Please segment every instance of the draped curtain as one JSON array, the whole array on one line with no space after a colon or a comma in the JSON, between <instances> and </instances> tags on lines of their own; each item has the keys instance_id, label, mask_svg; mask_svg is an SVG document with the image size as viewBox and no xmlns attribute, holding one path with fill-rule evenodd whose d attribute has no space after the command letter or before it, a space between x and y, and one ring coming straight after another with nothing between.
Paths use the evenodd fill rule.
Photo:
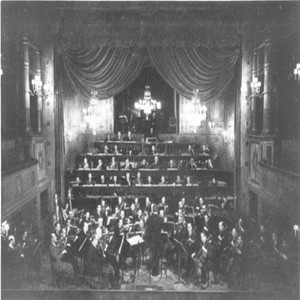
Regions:
<instances>
[{"instance_id":1,"label":"draped curtain","mask_svg":"<svg viewBox=\"0 0 300 300\"><path fill-rule=\"evenodd\" d=\"M68 76L76 90L85 97L90 97L92 91L98 91L98 98L103 99L112 97L124 90L131 82L133 82L140 73L144 65L146 57L143 48L126 48L96 47L92 49L71 49L63 51L64 61Z\"/></svg>"},{"instance_id":2,"label":"draped curtain","mask_svg":"<svg viewBox=\"0 0 300 300\"><path fill-rule=\"evenodd\" d=\"M114 96L123 90L137 78L149 56L153 64L165 81L180 94L190 99L194 89L198 89L202 100L208 100L220 94L229 84L234 74L234 66L238 58L239 50L237 47L232 48L212 47L147 47L148 52L143 48L110 47L104 46L91 49L71 49L63 51L65 68L70 79L75 89L81 94L86 97L90 97L91 91L97 91L99 99L104 99Z\"/></svg>"}]
</instances>

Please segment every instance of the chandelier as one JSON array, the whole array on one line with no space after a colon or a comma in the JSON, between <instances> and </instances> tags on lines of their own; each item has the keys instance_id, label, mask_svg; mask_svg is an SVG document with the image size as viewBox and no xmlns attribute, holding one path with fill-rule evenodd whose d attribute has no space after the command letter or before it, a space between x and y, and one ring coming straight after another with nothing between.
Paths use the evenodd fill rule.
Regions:
<instances>
[{"instance_id":1,"label":"chandelier","mask_svg":"<svg viewBox=\"0 0 300 300\"><path fill-rule=\"evenodd\" d=\"M201 120L199 120L201 124L201 122L206 120L207 109L206 105L201 104L200 95L199 96L199 91L197 88L195 91L194 89L194 94L191 100L191 102L196 112L197 112L200 119Z\"/></svg>"},{"instance_id":2,"label":"chandelier","mask_svg":"<svg viewBox=\"0 0 300 300\"><path fill-rule=\"evenodd\" d=\"M91 98L89 107L83 109L83 117L86 123L89 124L90 127L93 131L94 134L98 126L98 123L97 118L99 107L99 101L97 97L97 93L96 91L92 91L91 94L92 94L92 98Z\"/></svg>"},{"instance_id":3,"label":"chandelier","mask_svg":"<svg viewBox=\"0 0 300 300\"><path fill-rule=\"evenodd\" d=\"M252 97L256 97L261 98L263 95L260 90L261 88L261 82L257 80L259 79L256 77L254 77L252 83L251 82L252 93Z\"/></svg>"},{"instance_id":4,"label":"chandelier","mask_svg":"<svg viewBox=\"0 0 300 300\"><path fill-rule=\"evenodd\" d=\"M146 116L146 119L148 119L152 111L155 111L161 109L161 102L160 102L153 99L152 100L150 87L148 84L145 88L144 94L144 98L139 100L138 102L135 102L135 108L139 110L144 112Z\"/></svg>"}]
</instances>

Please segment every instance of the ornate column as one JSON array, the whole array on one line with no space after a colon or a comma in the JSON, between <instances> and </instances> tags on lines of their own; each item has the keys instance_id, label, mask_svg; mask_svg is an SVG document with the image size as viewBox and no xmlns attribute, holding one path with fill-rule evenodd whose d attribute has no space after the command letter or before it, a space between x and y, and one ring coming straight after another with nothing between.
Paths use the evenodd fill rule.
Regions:
<instances>
[{"instance_id":1,"label":"ornate column","mask_svg":"<svg viewBox=\"0 0 300 300\"><path fill-rule=\"evenodd\" d=\"M263 134L270 134L271 132L271 109L270 94L271 90L270 77L270 58L271 44L269 40L266 40L265 44L264 61L264 83L263 114Z\"/></svg>"},{"instance_id":2,"label":"ornate column","mask_svg":"<svg viewBox=\"0 0 300 300\"><path fill-rule=\"evenodd\" d=\"M38 93L37 98L37 103L38 113L37 111L38 117L37 115L38 125L37 123L38 127L37 129L39 134L40 133L42 132L42 90L41 93ZM38 50L36 50L36 74L39 78L41 81L41 68L40 55L40 51ZM43 90L43 87L42 88Z\"/></svg>"},{"instance_id":3,"label":"ornate column","mask_svg":"<svg viewBox=\"0 0 300 300\"><path fill-rule=\"evenodd\" d=\"M30 119L30 88L29 67L29 55L28 42L27 38L23 37L22 42L22 50L23 64L23 74L22 78L23 82L23 92L22 90L23 95L23 99L25 110L25 130L27 134L30 134L31 130Z\"/></svg>"},{"instance_id":4,"label":"ornate column","mask_svg":"<svg viewBox=\"0 0 300 300\"><path fill-rule=\"evenodd\" d=\"M257 122L256 105L256 101L257 101L256 97L251 97L251 133L256 133L257 131ZM257 66L257 51L255 51L253 55L252 72L252 83L256 76Z\"/></svg>"}]
</instances>

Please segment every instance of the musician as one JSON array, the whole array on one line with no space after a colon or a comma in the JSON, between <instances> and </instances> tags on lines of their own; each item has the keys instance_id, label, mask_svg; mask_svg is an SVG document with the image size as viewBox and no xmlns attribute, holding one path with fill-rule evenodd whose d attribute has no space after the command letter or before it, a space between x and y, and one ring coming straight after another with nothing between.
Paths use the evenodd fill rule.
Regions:
<instances>
[{"instance_id":1,"label":"musician","mask_svg":"<svg viewBox=\"0 0 300 300\"><path fill-rule=\"evenodd\" d=\"M225 196L223 196L222 199L222 203L221 205L222 209L227 210L232 210L232 208L229 201L228 202L228 198Z\"/></svg>"},{"instance_id":2,"label":"musician","mask_svg":"<svg viewBox=\"0 0 300 300\"><path fill-rule=\"evenodd\" d=\"M54 225L54 231L53 233L55 234L58 241L61 239L61 224L58 222L57 221Z\"/></svg>"},{"instance_id":3,"label":"musician","mask_svg":"<svg viewBox=\"0 0 300 300\"><path fill-rule=\"evenodd\" d=\"M141 208L139 208L135 211L137 211L135 215L134 213L132 220L132 224L136 225L135 230L139 231L143 229L144 229L145 222L144 221L143 216L143 212Z\"/></svg>"},{"instance_id":4,"label":"musician","mask_svg":"<svg viewBox=\"0 0 300 300\"><path fill-rule=\"evenodd\" d=\"M153 155L154 156L158 154L158 153L156 149L155 145L152 145L150 153L150 155Z\"/></svg>"},{"instance_id":5,"label":"musician","mask_svg":"<svg viewBox=\"0 0 300 300\"><path fill-rule=\"evenodd\" d=\"M130 220L131 223L134 216L135 214L136 216L137 211L134 203L131 203L130 208L128 212L127 218Z\"/></svg>"},{"instance_id":6,"label":"musician","mask_svg":"<svg viewBox=\"0 0 300 300\"><path fill-rule=\"evenodd\" d=\"M123 209L123 208L125 204L123 199L120 195L118 198L118 206L120 210Z\"/></svg>"},{"instance_id":7,"label":"musician","mask_svg":"<svg viewBox=\"0 0 300 300\"><path fill-rule=\"evenodd\" d=\"M214 225L212 219L207 215L209 214L205 214L203 218L203 223L201 228L200 229L201 232L206 232L208 238L211 238L214 233Z\"/></svg>"},{"instance_id":8,"label":"musician","mask_svg":"<svg viewBox=\"0 0 300 300\"><path fill-rule=\"evenodd\" d=\"M187 166L188 169L191 170L196 170L197 169L197 165L194 160L194 158L191 158Z\"/></svg>"},{"instance_id":9,"label":"musician","mask_svg":"<svg viewBox=\"0 0 300 300\"><path fill-rule=\"evenodd\" d=\"M142 185L142 181L140 172L138 172L137 175L136 179L133 181L134 185Z\"/></svg>"},{"instance_id":10,"label":"musician","mask_svg":"<svg viewBox=\"0 0 300 300\"><path fill-rule=\"evenodd\" d=\"M163 221L158 215L158 209L156 205L154 205L153 209L153 213L148 219L146 225L145 235L145 239L150 248L150 251L152 259L152 266L151 264L152 273L151 271L152 276L158 276L159 274L159 259L161 251L162 244L161 241L161 232L163 228Z\"/></svg>"},{"instance_id":11,"label":"musician","mask_svg":"<svg viewBox=\"0 0 300 300\"><path fill-rule=\"evenodd\" d=\"M230 246L230 236L227 227L223 221L222 221L220 222L219 223L219 233L217 239L218 237L218 243L220 247L221 251L223 251Z\"/></svg>"},{"instance_id":12,"label":"musician","mask_svg":"<svg viewBox=\"0 0 300 300\"><path fill-rule=\"evenodd\" d=\"M259 239L259 243L258 245L261 250L265 253L270 247L270 240L268 232L266 230L264 224L260 225Z\"/></svg>"},{"instance_id":13,"label":"musician","mask_svg":"<svg viewBox=\"0 0 300 300\"><path fill-rule=\"evenodd\" d=\"M139 198L137 197L135 197L134 202L136 210L137 211L140 207Z\"/></svg>"},{"instance_id":14,"label":"musician","mask_svg":"<svg viewBox=\"0 0 300 300\"><path fill-rule=\"evenodd\" d=\"M101 237L101 234L94 232L91 237L91 242L87 251L86 260L86 273L92 276L98 276L103 278L104 276L105 281L110 283L111 287L114 287L114 271L112 267L108 262L106 259L106 256L101 246L101 242L99 245L99 241ZM100 232L102 231L97 231Z\"/></svg>"},{"instance_id":15,"label":"musician","mask_svg":"<svg viewBox=\"0 0 300 300\"><path fill-rule=\"evenodd\" d=\"M239 218L237 228L239 235L244 236L245 236L246 232L246 231L243 220L242 218Z\"/></svg>"},{"instance_id":16,"label":"musician","mask_svg":"<svg viewBox=\"0 0 300 300\"><path fill-rule=\"evenodd\" d=\"M113 154L116 155L123 155L121 154L123 153L119 152L118 147L117 145L114 145L114 149Z\"/></svg>"},{"instance_id":17,"label":"musician","mask_svg":"<svg viewBox=\"0 0 300 300\"><path fill-rule=\"evenodd\" d=\"M112 157L111 162L107 167L108 170L118 170L119 168L119 166L115 159L115 157Z\"/></svg>"},{"instance_id":18,"label":"musician","mask_svg":"<svg viewBox=\"0 0 300 300\"><path fill-rule=\"evenodd\" d=\"M144 210L149 216L151 212L151 204L152 204L149 197L146 197L145 202L145 208Z\"/></svg>"},{"instance_id":19,"label":"musician","mask_svg":"<svg viewBox=\"0 0 300 300\"><path fill-rule=\"evenodd\" d=\"M68 242L72 241L75 237L78 229L76 226L72 225L71 220L72 219L68 218L66 220L65 232L66 230L67 242Z\"/></svg>"},{"instance_id":20,"label":"musician","mask_svg":"<svg viewBox=\"0 0 300 300\"><path fill-rule=\"evenodd\" d=\"M132 185L132 181L130 177L130 173L126 173L126 175L124 185L131 186Z\"/></svg>"},{"instance_id":21,"label":"musician","mask_svg":"<svg viewBox=\"0 0 300 300\"><path fill-rule=\"evenodd\" d=\"M212 247L208 240L206 232L202 232L200 236L202 244L201 242L200 248L197 253L197 254L192 255L196 260L198 265L201 269L201 289L205 289L208 285L209 281L209 272L211 263L212 255Z\"/></svg>"},{"instance_id":22,"label":"musician","mask_svg":"<svg viewBox=\"0 0 300 300\"><path fill-rule=\"evenodd\" d=\"M168 164L167 168L172 169L176 169L176 165L173 159L171 159Z\"/></svg>"},{"instance_id":23,"label":"musician","mask_svg":"<svg viewBox=\"0 0 300 300\"><path fill-rule=\"evenodd\" d=\"M132 168L131 162L130 164L128 157L125 161L125 165L124 165L123 169L127 170L131 170Z\"/></svg>"},{"instance_id":24,"label":"musician","mask_svg":"<svg viewBox=\"0 0 300 300\"><path fill-rule=\"evenodd\" d=\"M187 230L185 238L183 243L184 247L186 250L185 264L185 268L187 271L185 275L188 277L190 275L190 271L192 270L193 265L192 252L193 254L196 250L196 249L198 242L197 235L193 227L192 223L187 223Z\"/></svg>"},{"instance_id":25,"label":"musician","mask_svg":"<svg viewBox=\"0 0 300 300\"><path fill-rule=\"evenodd\" d=\"M85 170L89 170L90 168L87 158L85 156L83 163L83 169Z\"/></svg>"},{"instance_id":26,"label":"musician","mask_svg":"<svg viewBox=\"0 0 300 300\"><path fill-rule=\"evenodd\" d=\"M160 180L159 185L166 185L167 183L165 179L165 176L161 176L161 182Z\"/></svg>"},{"instance_id":27,"label":"musician","mask_svg":"<svg viewBox=\"0 0 300 300\"><path fill-rule=\"evenodd\" d=\"M187 234L186 222L184 216L182 212L182 209L178 209L178 220L176 224L175 232L174 237L182 243L184 243L185 238Z\"/></svg>"},{"instance_id":28,"label":"musician","mask_svg":"<svg viewBox=\"0 0 300 300\"><path fill-rule=\"evenodd\" d=\"M105 213L102 209L102 208L101 204L98 204L95 211L94 211L93 215L95 223L99 224L98 223L99 218L103 218L105 217Z\"/></svg>"},{"instance_id":29,"label":"musician","mask_svg":"<svg viewBox=\"0 0 300 300\"><path fill-rule=\"evenodd\" d=\"M213 169L213 165L211 159L207 159L205 162L205 168L208 169Z\"/></svg>"},{"instance_id":30,"label":"musician","mask_svg":"<svg viewBox=\"0 0 300 300\"><path fill-rule=\"evenodd\" d=\"M98 162L98 166L97 164L96 169L100 170L104 170L105 168L104 164L103 163L102 159L99 159Z\"/></svg>"},{"instance_id":31,"label":"musician","mask_svg":"<svg viewBox=\"0 0 300 300\"><path fill-rule=\"evenodd\" d=\"M108 145L104 145L103 155L104 154L105 155L109 155L110 153L110 151Z\"/></svg>"},{"instance_id":32,"label":"musician","mask_svg":"<svg viewBox=\"0 0 300 300\"><path fill-rule=\"evenodd\" d=\"M59 284L61 284L61 280L64 278L69 278L73 276L74 272L72 265L70 263L62 261L62 258L66 251L61 245L55 233L51 234L50 253L50 262L54 272L55 272L58 283Z\"/></svg>"},{"instance_id":33,"label":"musician","mask_svg":"<svg viewBox=\"0 0 300 300\"><path fill-rule=\"evenodd\" d=\"M143 169L147 169L149 165L145 158L143 158L139 165L139 168Z\"/></svg>"},{"instance_id":34,"label":"musician","mask_svg":"<svg viewBox=\"0 0 300 300\"><path fill-rule=\"evenodd\" d=\"M201 197L200 196L198 200L196 197L193 207L194 206L195 213L196 212L199 214L201 214L201 209L205 203L204 199Z\"/></svg>"},{"instance_id":35,"label":"musician","mask_svg":"<svg viewBox=\"0 0 300 300\"><path fill-rule=\"evenodd\" d=\"M95 185L96 181L95 183L95 180L93 180L92 175L90 172L88 175L88 180L86 181L86 185Z\"/></svg>"},{"instance_id":36,"label":"musician","mask_svg":"<svg viewBox=\"0 0 300 300\"><path fill-rule=\"evenodd\" d=\"M158 156L156 156L154 157L154 161L149 167L149 169L159 169L159 167Z\"/></svg>"},{"instance_id":37,"label":"musician","mask_svg":"<svg viewBox=\"0 0 300 300\"><path fill-rule=\"evenodd\" d=\"M82 226L82 230L77 234L74 240L73 247L73 249L76 254L76 256L80 256L84 258L86 255L89 245L89 239L90 235L89 228L89 223L85 221L84 221Z\"/></svg>"},{"instance_id":38,"label":"musician","mask_svg":"<svg viewBox=\"0 0 300 300\"><path fill-rule=\"evenodd\" d=\"M207 146L203 144L202 147L202 149L200 151L201 154L209 154L209 150L208 146Z\"/></svg>"},{"instance_id":39,"label":"musician","mask_svg":"<svg viewBox=\"0 0 300 300\"><path fill-rule=\"evenodd\" d=\"M163 208L164 212L164 214L166 214L168 209L168 204L166 203L166 199L164 195L161 199L161 200L158 205L158 208Z\"/></svg>"},{"instance_id":40,"label":"musician","mask_svg":"<svg viewBox=\"0 0 300 300\"><path fill-rule=\"evenodd\" d=\"M194 156L195 154L195 153L191 145L188 145L188 151L187 151L189 155Z\"/></svg>"},{"instance_id":41,"label":"musician","mask_svg":"<svg viewBox=\"0 0 300 300\"><path fill-rule=\"evenodd\" d=\"M91 217L90 212L86 210L80 223L81 227L82 227L84 222L88 223L89 226L91 223Z\"/></svg>"}]
</instances>

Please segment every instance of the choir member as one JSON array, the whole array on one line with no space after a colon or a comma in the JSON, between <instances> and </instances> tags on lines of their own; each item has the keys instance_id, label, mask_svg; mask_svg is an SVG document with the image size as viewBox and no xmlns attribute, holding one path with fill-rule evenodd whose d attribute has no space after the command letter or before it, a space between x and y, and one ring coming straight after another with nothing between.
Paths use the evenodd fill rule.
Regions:
<instances>
[{"instance_id":1,"label":"choir member","mask_svg":"<svg viewBox=\"0 0 300 300\"><path fill-rule=\"evenodd\" d=\"M165 179L165 176L161 176L161 182L160 180L159 185L166 185L167 183Z\"/></svg>"},{"instance_id":2,"label":"choir member","mask_svg":"<svg viewBox=\"0 0 300 300\"><path fill-rule=\"evenodd\" d=\"M133 137L132 136L131 131L128 131L127 137L126 135L123 139L123 141L134 141Z\"/></svg>"},{"instance_id":3,"label":"choir member","mask_svg":"<svg viewBox=\"0 0 300 300\"><path fill-rule=\"evenodd\" d=\"M128 157L125 161L125 165L124 165L123 169L127 170L131 170L132 168L131 162L130 164Z\"/></svg>"},{"instance_id":4,"label":"choir member","mask_svg":"<svg viewBox=\"0 0 300 300\"><path fill-rule=\"evenodd\" d=\"M142 181L140 172L138 172L137 175L136 179L134 181L134 185L142 185Z\"/></svg>"},{"instance_id":5,"label":"choir member","mask_svg":"<svg viewBox=\"0 0 300 300\"><path fill-rule=\"evenodd\" d=\"M147 181L146 185L152 185L152 177L150 175L147 177Z\"/></svg>"},{"instance_id":6,"label":"choir member","mask_svg":"<svg viewBox=\"0 0 300 300\"><path fill-rule=\"evenodd\" d=\"M119 132L118 130L117 135L114 140L117 141L122 141L123 139L122 135L120 131Z\"/></svg>"},{"instance_id":7,"label":"choir member","mask_svg":"<svg viewBox=\"0 0 300 300\"><path fill-rule=\"evenodd\" d=\"M104 175L101 175L100 180L100 184L103 185L107 185L107 182Z\"/></svg>"},{"instance_id":8,"label":"choir member","mask_svg":"<svg viewBox=\"0 0 300 300\"><path fill-rule=\"evenodd\" d=\"M110 142L112 141L110 133L108 133L107 132L106 137L104 141L105 143Z\"/></svg>"},{"instance_id":9,"label":"choir member","mask_svg":"<svg viewBox=\"0 0 300 300\"><path fill-rule=\"evenodd\" d=\"M144 169L148 168L149 165L145 158L143 158L139 165L139 168Z\"/></svg>"},{"instance_id":10,"label":"choir member","mask_svg":"<svg viewBox=\"0 0 300 300\"><path fill-rule=\"evenodd\" d=\"M192 186L191 178L192 177L188 176L187 175L186 186Z\"/></svg>"},{"instance_id":11,"label":"choir member","mask_svg":"<svg viewBox=\"0 0 300 300\"><path fill-rule=\"evenodd\" d=\"M168 169L176 169L176 165L173 159L171 159L168 164Z\"/></svg>"},{"instance_id":12,"label":"choir member","mask_svg":"<svg viewBox=\"0 0 300 300\"><path fill-rule=\"evenodd\" d=\"M85 156L83 164L83 169L85 170L89 170L90 168L88 161L88 160Z\"/></svg>"},{"instance_id":13,"label":"choir member","mask_svg":"<svg viewBox=\"0 0 300 300\"><path fill-rule=\"evenodd\" d=\"M159 169L159 167L158 156L155 156L154 158L154 162L150 165L149 169Z\"/></svg>"},{"instance_id":14,"label":"choir member","mask_svg":"<svg viewBox=\"0 0 300 300\"><path fill-rule=\"evenodd\" d=\"M111 162L107 167L108 170L117 170L119 169L118 162L117 163L115 157L112 157Z\"/></svg>"},{"instance_id":15,"label":"choir member","mask_svg":"<svg viewBox=\"0 0 300 300\"><path fill-rule=\"evenodd\" d=\"M95 180L93 180L92 175L90 172L88 175L88 180L86 181L86 185L95 185L96 181L95 183Z\"/></svg>"},{"instance_id":16,"label":"choir member","mask_svg":"<svg viewBox=\"0 0 300 300\"><path fill-rule=\"evenodd\" d=\"M119 152L118 147L117 145L114 145L114 149L113 154L116 155L123 155L121 154L123 153Z\"/></svg>"},{"instance_id":17,"label":"choir member","mask_svg":"<svg viewBox=\"0 0 300 300\"><path fill-rule=\"evenodd\" d=\"M196 155L195 154L195 153L191 145L188 145L188 154L192 156Z\"/></svg>"},{"instance_id":18,"label":"choir member","mask_svg":"<svg viewBox=\"0 0 300 300\"><path fill-rule=\"evenodd\" d=\"M132 181L130 177L130 173L126 173L125 181L124 185L131 186L132 185Z\"/></svg>"},{"instance_id":19,"label":"choir member","mask_svg":"<svg viewBox=\"0 0 300 300\"><path fill-rule=\"evenodd\" d=\"M103 154L105 155L109 155L110 153L108 145L104 145L104 149Z\"/></svg>"},{"instance_id":20,"label":"choir member","mask_svg":"<svg viewBox=\"0 0 300 300\"><path fill-rule=\"evenodd\" d=\"M197 166L193 158L191 158L189 162L187 168L188 166L188 169L192 170L196 170L197 168Z\"/></svg>"},{"instance_id":21,"label":"choir member","mask_svg":"<svg viewBox=\"0 0 300 300\"><path fill-rule=\"evenodd\" d=\"M104 170L105 169L102 159L100 159L99 158L98 163L96 167L96 169L100 170Z\"/></svg>"}]
</instances>

